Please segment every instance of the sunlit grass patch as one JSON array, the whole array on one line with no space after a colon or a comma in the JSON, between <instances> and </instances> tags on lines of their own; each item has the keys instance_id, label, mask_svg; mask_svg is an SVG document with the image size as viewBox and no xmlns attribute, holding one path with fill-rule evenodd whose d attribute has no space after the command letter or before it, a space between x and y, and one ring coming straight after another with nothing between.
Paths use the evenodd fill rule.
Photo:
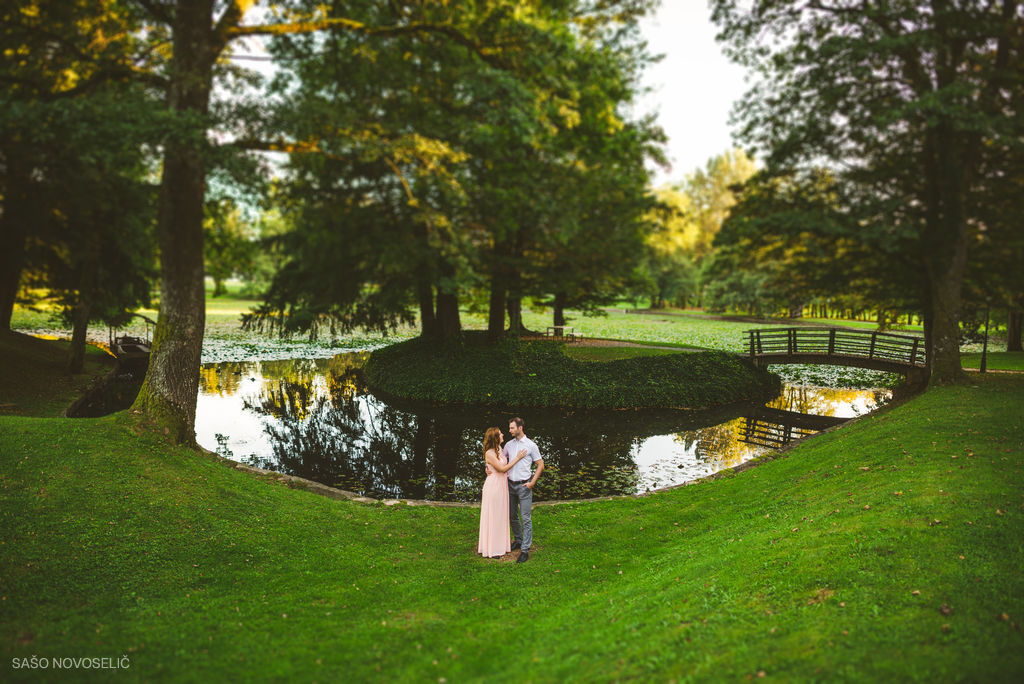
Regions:
<instances>
[{"instance_id":1,"label":"sunlit grass patch","mask_svg":"<svg viewBox=\"0 0 1024 684\"><path fill-rule=\"evenodd\" d=\"M592 346L569 344L564 349L565 356L581 361L590 361L599 362L648 356L654 356L677 353L685 353L676 349L666 348L657 349L653 348L618 346Z\"/></svg>"},{"instance_id":2,"label":"sunlit grass patch","mask_svg":"<svg viewBox=\"0 0 1024 684\"><path fill-rule=\"evenodd\" d=\"M1024 352L1016 352L994 351L989 350L987 354L986 364L986 368L990 370L1001 370L1024 371ZM961 365L965 368L979 369L982 354L978 352L965 353L961 355Z\"/></svg>"}]
</instances>

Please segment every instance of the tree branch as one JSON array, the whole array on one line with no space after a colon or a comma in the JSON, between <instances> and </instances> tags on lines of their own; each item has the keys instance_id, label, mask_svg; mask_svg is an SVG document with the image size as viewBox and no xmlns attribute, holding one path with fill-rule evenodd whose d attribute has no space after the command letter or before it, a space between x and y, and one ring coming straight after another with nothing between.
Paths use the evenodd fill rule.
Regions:
<instances>
[{"instance_id":1,"label":"tree branch","mask_svg":"<svg viewBox=\"0 0 1024 684\"><path fill-rule=\"evenodd\" d=\"M141 7L154 19L158 21L169 25L173 23L173 17L169 7L157 1L149 0L134 0L135 3Z\"/></svg>"},{"instance_id":2,"label":"tree branch","mask_svg":"<svg viewBox=\"0 0 1024 684\"><path fill-rule=\"evenodd\" d=\"M479 44L454 27L449 25L420 22L391 26L369 26L360 22L344 18L325 18L290 23L253 26L236 26L228 29L227 33L230 38L243 36L266 35L271 36L339 29L373 37L391 37L420 34L438 34L446 37L468 49L490 65L504 69L510 68L498 55L494 49Z\"/></svg>"}]
</instances>

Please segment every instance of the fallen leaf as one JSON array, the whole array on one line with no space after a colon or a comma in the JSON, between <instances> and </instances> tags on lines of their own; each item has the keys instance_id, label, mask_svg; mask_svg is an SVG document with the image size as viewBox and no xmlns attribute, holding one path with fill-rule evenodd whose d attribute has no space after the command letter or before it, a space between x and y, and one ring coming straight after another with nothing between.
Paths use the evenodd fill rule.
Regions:
<instances>
[{"instance_id":1,"label":"fallen leaf","mask_svg":"<svg viewBox=\"0 0 1024 684\"><path fill-rule=\"evenodd\" d=\"M949 615L954 611L949 605L944 603L940 608L940 612L944 615Z\"/></svg>"},{"instance_id":2,"label":"fallen leaf","mask_svg":"<svg viewBox=\"0 0 1024 684\"><path fill-rule=\"evenodd\" d=\"M915 596L920 595L920 590L914 590L910 593Z\"/></svg>"}]
</instances>

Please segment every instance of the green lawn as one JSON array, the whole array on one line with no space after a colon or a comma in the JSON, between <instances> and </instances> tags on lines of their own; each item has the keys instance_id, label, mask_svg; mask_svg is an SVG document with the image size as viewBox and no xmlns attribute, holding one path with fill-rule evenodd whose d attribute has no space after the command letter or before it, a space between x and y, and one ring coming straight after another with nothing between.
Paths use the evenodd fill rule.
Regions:
<instances>
[{"instance_id":1,"label":"green lawn","mask_svg":"<svg viewBox=\"0 0 1024 684\"><path fill-rule=\"evenodd\" d=\"M987 353L986 366L988 370L1001 370L1024 371L1024 352L1010 352L990 351ZM971 353L966 353L961 355L961 365L965 368L980 369L981 353L975 352Z\"/></svg>"},{"instance_id":2,"label":"green lawn","mask_svg":"<svg viewBox=\"0 0 1024 684\"><path fill-rule=\"evenodd\" d=\"M525 566L475 557L477 512L474 508L385 506L332 500L225 467L212 458L165 444L155 435L137 432L128 413L95 420L0 416L0 653L4 680L98 679L96 672L13 669L14 657L130 657L131 667L109 675L125 680L476 681L744 680L762 673L777 680L928 680L1019 681L1024 674L1024 545L1024 376L973 374L965 385L939 388L802 444L781 457L735 475L646 497L539 507L535 515L535 554Z\"/></svg>"}]
</instances>

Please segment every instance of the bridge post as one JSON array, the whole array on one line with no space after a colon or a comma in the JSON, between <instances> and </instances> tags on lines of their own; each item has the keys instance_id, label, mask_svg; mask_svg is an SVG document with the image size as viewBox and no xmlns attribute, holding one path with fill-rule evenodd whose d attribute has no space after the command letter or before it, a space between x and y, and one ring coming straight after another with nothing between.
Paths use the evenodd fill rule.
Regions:
<instances>
[{"instance_id":1,"label":"bridge post","mask_svg":"<svg viewBox=\"0 0 1024 684\"><path fill-rule=\"evenodd\" d=\"M835 353L835 342L836 332L835 328L831 328L829 338L828 355L831 356Z\"/></svg>"},{"instance_id":2,"label":"bridge post","mask_svg":"<svg viewBox=\"0 0 1024 684\"><path fill-rule=\"evenodd\" d=\"M919 342L919 338L915 338L913 344L912 351L910 359L911 364L916 365L916 361Z\"/></svg>"},{"instance_id":3,"label":"bridge post","mask_svg":"<svg viewBox=\"0 0 1024 684\"><path fill-rule=\"evenodd\" d=\"M796 351L796 332L795 328L788 329L788 354L793 355Z\"/></svg>"},{"instance_id":4,"label":"bridge post","mask_svg":"<svg viewBox=\"0 0 1024 684\"><path fill-rule=\"evenodd\" d=\"M868 358L873 359L876 342L877 332L872 331L871 340Z\"/></svg>"}]
</instances>

